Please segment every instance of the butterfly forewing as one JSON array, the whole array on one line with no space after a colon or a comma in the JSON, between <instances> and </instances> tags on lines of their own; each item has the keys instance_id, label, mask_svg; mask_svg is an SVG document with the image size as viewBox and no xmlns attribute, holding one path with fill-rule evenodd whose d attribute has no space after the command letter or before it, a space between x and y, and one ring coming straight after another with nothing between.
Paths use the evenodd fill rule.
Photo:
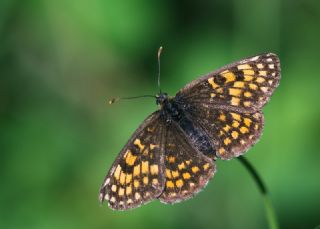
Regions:
<instances>
[{"instance_id":1,"label":"butterfly forewing","mask_svg":"<svg viewBox=\"0 0 320 229\"><path fill-rule=\"evenodd\" d=\"M202 189L213 175L215 171L215 166L214 161L197 151L181 129L176 123L172 122L168 127L166 132L165 155L165 173L166 181L164 190L160 197L161 202L170 203L178 202L187 199L191 197Z\"/></svg>"},{"instance_id":2,"label":"butterfly forewing","mask_svg":"<svg viewBox=\"0 0 320 229\"><path fill-rule=\"evenodd\" d=\"M155 112L145 120L133 135L129 141L121 151L106 177L100 190L100 201L107 200L109 205L112 209L123 210L140 206L142 204L146 203L160 195L163 189L165 178L163 174L164 168L163 146L164 138L164 126L159 112Z\"/></svg>"},{"instance_id":3,"label":"butterfly forewing","mask_svg":"<svg viewBox=\"0 0 320 229\"><path fill-rule=\"evenodd\" d=\"M214 106L215 109L230 109L242 112L252 112L260 109L269 99L275 88L278 86L280 78L280 65L278 57L275 54L269 53L248 58L226 66L211 73L192 82L178 92L177 97L181 97L184 98L185 103L192 105L195 107L204 104L208 106Z\"/></svg>"}]
</instances>

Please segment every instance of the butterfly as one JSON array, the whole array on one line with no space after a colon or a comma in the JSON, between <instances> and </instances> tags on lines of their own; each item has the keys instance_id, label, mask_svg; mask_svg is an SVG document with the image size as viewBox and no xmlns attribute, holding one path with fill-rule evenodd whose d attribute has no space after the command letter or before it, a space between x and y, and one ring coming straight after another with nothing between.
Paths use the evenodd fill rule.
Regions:
<instances>
[{"instance_id":1,"label":"butterfly","mask_svg":"<svg viewBox=\"0 0 320 229\"><path fill-rule=\"evenodd\" d=\"M203 189L216 172L216 166L215 162L217 159L228 160L243 154L259 140L264 124L264 117L261 109L269 100L272 94L279 84L280 77L280 62L278 56L272 53L267 53L243 59L223 67L199 78L186 85L173 97L161 92L155 96L159 109L146 118L134 133L116 159L104 180L100 190L99 200L108 202L109 207L116 210L125 210L138 207L158 198L162 203L176 203L190 198Z\"/></svg>"}]
</instances>

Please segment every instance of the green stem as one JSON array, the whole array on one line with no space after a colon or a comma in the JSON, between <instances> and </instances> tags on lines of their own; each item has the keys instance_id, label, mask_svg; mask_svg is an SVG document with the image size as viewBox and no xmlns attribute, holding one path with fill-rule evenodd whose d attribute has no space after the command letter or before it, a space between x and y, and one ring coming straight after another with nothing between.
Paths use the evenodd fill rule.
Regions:
<instances>
[{"instance_id":1,"label":"green stem","mask_svg":"<svg viewBox=\"0 0 320 229\"><path fill-rule=\"evenodd\" d=\"M273 206L268 194L266 187L261 178L255 169L252 165L247 159L242 156L238 157L238 158L240 161L245 167L251 175L255 181L263 197L265 207L266 215L269 226L270 229L279 229L278 224Z\"/></svg>"}]
</instances>

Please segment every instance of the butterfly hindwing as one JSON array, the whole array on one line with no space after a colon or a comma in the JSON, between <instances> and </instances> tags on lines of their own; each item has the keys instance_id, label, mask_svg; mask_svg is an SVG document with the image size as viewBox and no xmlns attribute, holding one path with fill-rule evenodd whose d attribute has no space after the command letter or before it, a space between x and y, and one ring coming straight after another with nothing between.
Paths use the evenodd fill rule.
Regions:
<instances>
[{"instance_id":1,"label":"butterfly hindwing","mask_svg":"<svg viewBox=\"0 0 320 229\"><path fill-rule=\"evenodd\" d=\"M217 156L222 159L230 159L242 155L259 140L264 126L264 119L262 111L258 111L251 113L241 113L236 111L220 110L197 107L196 112L189 111L194 118L194 122L203 127L210 139L212 139L215 146Z\"/></svg>"},{"instance_id":2,"label":"butterfly hindwing","mask_svg":"<svg viewBox=\"0 0 320 229\"><path fill-rule=\"evenodd\" d=\"M188 199L204 188L204 187L213 175L215 171L215 166L214 161L200 153L191 143L179 126L173 122L167 127L166 135L165 152L165 171L166 183L163 192L159 198L161 202L168 203L173 203Z\"/></svg>"},{"instance_id":3,"label":"butterfly hindwing","mask_svg":"<svg viewBox=\"0 0 320 229\"><path fill-rule=\"evenodd\" d=\"M100 202L107 200L110 207L117 210L123 210L137 207L158 197L161 193L165 182L164 172L164 155L163 157L164 129L165 125L163 125L159 112L155 112L145 120L141 126L136 131L120 153L115 161L106 177L100 190Z\"/></svg>"},{"instance_id":4,"label":"butterfly hindwing","mask_svg":"<svg viewBox=\"0 0 320 229\"><path fill-rule=\"evenodd\" d=\"M280 77L280 63L278 58L275 54L269 53L248 58L226 66L196 80L187 85L177 93L177 97L182 97L186 103L195 106L208 106L206 107L214 106L215 109L230 109L242 112L252 112L261 109L264 104L268 101L271 95L279 83Z\"/></svg>"}]
</instances>

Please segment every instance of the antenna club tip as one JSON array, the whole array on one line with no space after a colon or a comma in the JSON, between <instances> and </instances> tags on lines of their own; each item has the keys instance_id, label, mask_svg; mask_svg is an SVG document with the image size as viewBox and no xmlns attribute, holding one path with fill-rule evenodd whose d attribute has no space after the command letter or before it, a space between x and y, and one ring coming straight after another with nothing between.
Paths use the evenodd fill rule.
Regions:
<instances>
[{"instance_id":1,"label":"antenna club tip","mask_svg":"<svg viewBox=\"0 0 320 229\"><path fill-rule=\"evenodd\" d=\"M158 52L158 56L159 58L163 49L162 45L161 47L160 45Z\"/></svg>"},{"instance_id":2,"label":"antenna club tip","mask_svg":"<svg viewBox=\"0 0 320 229\"><path fill-rule=\"evenodd\" d=\"M108 101L109 105L113 104L114 103L118 100L117 98L113 98Z\"/></svg>"}]
</instances>

